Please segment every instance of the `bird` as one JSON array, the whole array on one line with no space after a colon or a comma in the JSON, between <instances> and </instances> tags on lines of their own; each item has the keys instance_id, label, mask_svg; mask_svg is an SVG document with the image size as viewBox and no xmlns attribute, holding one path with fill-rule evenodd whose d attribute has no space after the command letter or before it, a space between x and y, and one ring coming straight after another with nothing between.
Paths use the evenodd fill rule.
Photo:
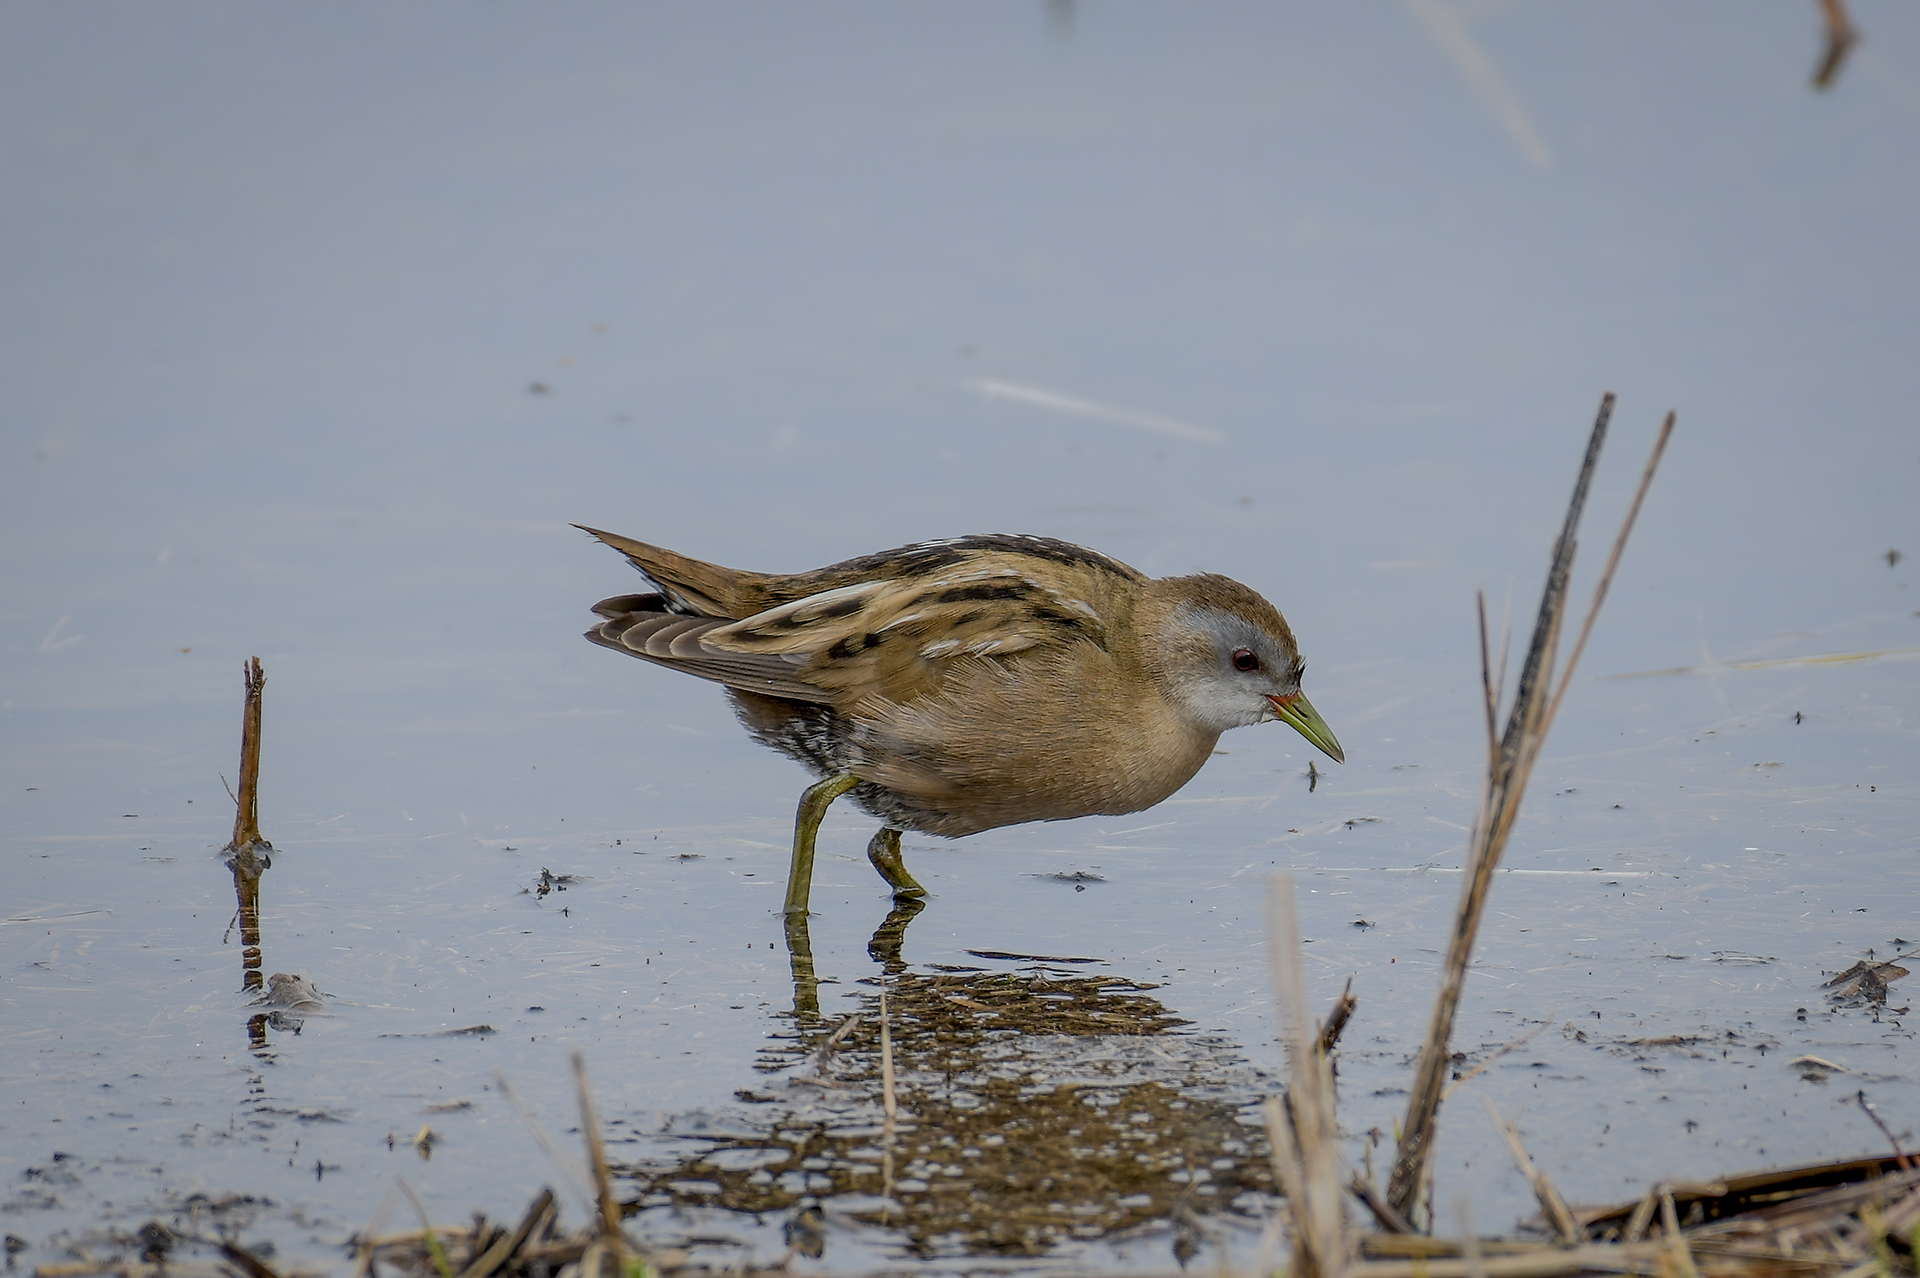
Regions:
<instances>
[{"instance_id":1,"label":"bird","mask_svg":"<svg viewBox=\"0 0 1920 1278\"><path fill-rule=\"evenodd\" d=\"M749 735L803 764L817 777L798 804L784 912L790 921L807 916L817 829L832 801L844 794L883 823L868 845L868 859L902 901L925 896L898 850L903 830L956 838L1014 824L1136 812L1168 798L1197 773L1227 729L1278 719L1338 763L1343 747L1300 689L1305 666L1282 613L1250 587L1212 572L1156 579L1099 552L1041 535L985 534L925 541L792 575L735 570L585 525L574 525L623 555L657 589L601 600L586 639L607 648L723 685Z\"/></svg>"}]
</instances>

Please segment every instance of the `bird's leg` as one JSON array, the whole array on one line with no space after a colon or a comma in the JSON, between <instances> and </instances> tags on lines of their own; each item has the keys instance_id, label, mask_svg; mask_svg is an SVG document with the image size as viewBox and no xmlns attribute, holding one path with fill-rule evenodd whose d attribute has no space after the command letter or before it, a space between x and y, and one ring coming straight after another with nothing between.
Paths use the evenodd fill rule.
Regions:
<instances>
[{"instance_id":1,"label":"bird's leg","mask_svg":"<svg viewBox=\"0 0 1920 1278\"><path fill-rule=\"evenodd\" d=\"M872 865L894 890L895 900L926 897L926 891L912 876L906 868L900 850L901 830L883 826L870 841L867 854Z\"/></svg>"},{"instance_id":2,"label":"bird's leg","mask_svg":"<svg viewBox=\"0 0 1920 1278\"><path fill-rule=\"evenodd\" d=\"M787 895L783 912L789 917L806 914L808 910L817 830L830 804L838 797L859 783L856 777L841 772L810 786L802 795L797 810Z\"/></svg>"}]
</instances>

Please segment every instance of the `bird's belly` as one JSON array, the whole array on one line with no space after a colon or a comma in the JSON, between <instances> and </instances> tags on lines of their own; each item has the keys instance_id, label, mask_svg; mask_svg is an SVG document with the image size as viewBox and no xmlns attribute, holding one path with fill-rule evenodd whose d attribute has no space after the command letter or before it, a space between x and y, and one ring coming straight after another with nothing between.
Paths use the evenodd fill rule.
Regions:
<instances>
[{"instance_id":1,"label":"bird's belly","mask_svg":"<svg viewBox=\"0 0 1920 1278\"><path fill-rule=\"evenodd\" d=\"M1162 802L1189 781L1211 753L1214 741L1157 741L1152 748L1126 751L1013 751L985 760L976 754L922 749L907 767L901 758L854 763L853 772L865 782L850 793L864 808L896 827L955 838L1009 825L1136 812Z\"/></svg>"}]
</instances>

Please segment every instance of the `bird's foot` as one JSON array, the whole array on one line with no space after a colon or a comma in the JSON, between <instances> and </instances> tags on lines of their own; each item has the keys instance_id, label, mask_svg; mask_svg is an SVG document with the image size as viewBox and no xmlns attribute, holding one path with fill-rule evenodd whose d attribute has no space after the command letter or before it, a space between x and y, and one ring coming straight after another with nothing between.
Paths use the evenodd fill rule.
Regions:
<instances>
[{"instance_id":1,"label":"bird's foot","mask_svg":"<svg viewBox=\"0 0 1920 1278\"><path fill-rule=\"evenodd\" d=\"M905 866L900 849L901 831L883 826L870 841L867 852L870 861L876 870L893 889L896 900L918 899L927 896L926 891L913 877Z\"/></svg>"}]
</instances>

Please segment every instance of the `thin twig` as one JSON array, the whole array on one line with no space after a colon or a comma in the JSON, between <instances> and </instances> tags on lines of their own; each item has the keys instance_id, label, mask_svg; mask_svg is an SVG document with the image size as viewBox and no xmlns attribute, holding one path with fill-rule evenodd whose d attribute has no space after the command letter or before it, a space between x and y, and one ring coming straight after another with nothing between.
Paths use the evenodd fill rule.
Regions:
<instances>
[{"instance_id":1,"label":"thin twig","mask_svg":"<svg viewBox=\"0 0 1920 1278\"><path fill-rule=\"evenodd\" d=\"M1388 1233L1399 1235L1412 1235L1417 1232L1411 1223L1407 1221L1391 1208L1363 1175L1357 1173L1348 1181L1348 1190L1374 1217L1379 1226Z\"/></svg>"},{"instance_id":2,"label":"thin twig","mask_svg":"<svg viewBox=\"0 0 1920 1278\"><path fill-rule=\"evenodd\" d=\"M1487 1278L1487 1269L1474 1218L1471 1196L1463 1190L1457 1197L1456 1208L1461 1234L1461 1257L1465 1265L1467 1278Z\"/></svg>"},{"instance_id":3,"label":"thin twig","mask_svg":"<svg viewBox=\"0 0 1920 1278\"><path fill-rule=\"evenodd\" d=\"M455 1278L450 1261L438 1234L433 1228L423 1204L415 1192L403 1177L396 1177L396 1183L414 1209L421 1224L422 1234L436 1270L444 1278Z\"/></svg>"},{"instance_id":4,"label":"thin twig","mask_svg":"<svg viewBox=\"0 0 1920 1278\"><path fill-rule=\"evenodd\" d=\"M1546 716L1548 725L1554 720L1594 626L1631 532L1676 423L1676 414L1670 411L1665 418L1627 514L1613 545L1584 622Z\"/></svg>"},{"instance_id":5,"label":"thin twig","mask_svg":"<svg viewBox=\"0 0 1920 1278\"><path fill-rule=\"evenodd\" d=\"M1552 1226L1563 1244L1571 1246L1586 1242L1586 1236L1574 1220L1563 1199L1547 1177L1531 1159L1517 1130L1505 1120L1490 1098L1482 1098L1517 1167L1528 1180L1534 1191L1544 1217Z\"/></svg>"},{"instance_id":6,"label":"thin twig","mask_svg":"<svg viewBox=\"0 0 1920 1278\"><path fill-rule=\"evenodd\" d=\"M1868 1101L1862 1088L1856 1092L1856 1100L1860 1109L1865 1112L1886 1138L1893 1150L1896 1159L1903 1171L1910 1171L1914 1169L1914 1162L1903 1150L1898 1140Z\"/></svg>"},{"instance_id":7,"label":"thin twig","mask_svg":"<svg viewBox=\"0 0 1920 1278\"><path fill-rule=\"evenodd\" d=\"M1602 399L1560 534L1554 544L1547 586L1543 594L1534 632L1521 672L1512 711L1502 741L1502 762L1518 761L1523 740L1537 727L1534 719L1543 707L1536 699L1536 686L1550 683L1564 605L1564 597L1577 548L1577 530L1610 423L1615 397L1608 391ZM1546 725L1541 721L1537 726L1543 732Z\"/></svg>"},{"instance_id":8,"label":"thin twig","mask_svg":"<svg viewBox=\"0 0 1920 1278\"><path fill-rule=\"evenodd\" d=\"M1492 676L1488 642L1488 633L1484 592L1477 591L1476 596L1485 718L1489 759L1489 766L1493 766L1498 746L1497 717L1497 702L1498 692Z\"/></svg>"},{"instance_id":9,"label":"thin twig","mask_svg":"<svg viewBox=\"0 0 1920 1278\"><path fill-rule=\"evenodd\" d=\"M1812 77L1816 90L1827 90L1834 82L1851 49L1861 39L1859 29L1852 23L1843 0L1819 0L1824 20L1826 42L1821 61Z\"/></svg>"},{"instance_id":10,"label":"thin twig","mask_svg":"<svg viewBox=\"0 0 1920 1278\"><path fill-rule=\"evenodd\" d=\"M1388 1188L1388 1201L1395 1211L1411 1220L1425 1177L1436 1131L1453 1025L1492 880L1521 806L1528 780L1595 617L1674 422L1669 414L1575 647L1555 691L1554 676L1568 588L1577 546L1576 534L1610 422L1615 399L1610 392L1603 397L1559 536L1556 540L1536 622L1504 730L1489 765L1469 843L1469 862L1434 1010L1418 1062ZM1503 640L1500 679L1488 678L1489 662L1483 654L1483 692L1497 707L1497 689L1503 685L1506 645Z\"/></svg>"},{"instance_id":11,"label":"thin twig","mask_svg":"<svg viewBox=\"0 0 1920 1278\"><path fill-rule=\"evenodd\" d=\"M587 1208L589 1216L595 1212L596 1205L589 1172L572 1152L568 1150L547 1130L503 1073L496 1073L494 1079L496 1087L514 1109L525 1127L577 1198Z\"/></svg>"},{"instance_id":12,"label":"thin twig","mask_svg":"<svg viewBox=\"0 0 1920 1278\"><path fill-rule=\"evenodd\" d=\"M1553 1024L1557 1016L1557 1009L1533 1029L1503 1045L1477 1064L1454 1079L1442 1094L1442 1101L1449 1099L1458 1091L1489 1068L1501 1058L1523 1046Z\"/></svg>"},{"instance_id":13,"label":"thin twig","mask_svg":"<svg viewBox=\"0 0 1920 1278\"><path fill-rule=\"evenodd\" d=\"M354 1273L354 1278L367 1278L372 1269L376 1237L390 1209L394 1186L389 1185L378 1201L366 1228L361 1236L361 1251Z\"/></svg>"},{"instance_id":14,"label":"thin twig","mask_svg":"<svg viewBox=\"0 0 1920 1278\"><path fill-rule=\"evenodd\" d=\"M1501 635L1498 647L1499 663L1493 682L1494 696L1497 710L1500 695L1505 686L1508 661L1512 644L1513 622L1513 582L1510 576L1504 593Z\"/></svg>"},{"instance_id":15,"label":"thin twig","mask_svg":"<svg viewBox=\"0 0 1920 1278\"><path fill-rule=\"evenodd\" d=\"M1288 1068L1288 1089L1284 1107L1271 1099L1264 1109L1277 1167L1294 1226L1294 1273L1302 1278L1339 1278L1347 1269L1348 1253L1331 1069L1307 1004L1300 937L1291 875L1276 875L1269 878L1268 905L1269 953Z\"/></svg>"}]
</instances>

